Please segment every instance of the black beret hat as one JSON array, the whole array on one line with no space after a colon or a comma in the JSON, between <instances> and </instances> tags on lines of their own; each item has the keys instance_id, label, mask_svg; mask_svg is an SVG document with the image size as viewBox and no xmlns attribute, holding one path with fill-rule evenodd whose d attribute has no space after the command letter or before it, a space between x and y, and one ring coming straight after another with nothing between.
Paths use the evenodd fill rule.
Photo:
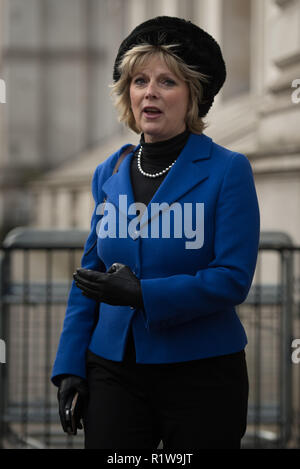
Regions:
<instances>
[{"instance_id":1,"label":"black beret hat","mask_svg":"<svg viewBox=\"0 0 300 469\"><path fill-rule=\"evenodd\" d=\"M125 53L136 45L147 43L158 47L162 45L177 44L179 46L171 50L188 65L196 67L196 70L209 76L209 82L202 83L203 89L203 96L202 101L199 105L199 116L202 117L206 115L213 103L215 96L223 86L226 78L226 68L220 47L214 38L205 31L191 22L177 17L160 16L149 20L137 26L120 45L114 65L113 78L116 83L120 77L119 66Z\"/></svg>"}]
</instances>

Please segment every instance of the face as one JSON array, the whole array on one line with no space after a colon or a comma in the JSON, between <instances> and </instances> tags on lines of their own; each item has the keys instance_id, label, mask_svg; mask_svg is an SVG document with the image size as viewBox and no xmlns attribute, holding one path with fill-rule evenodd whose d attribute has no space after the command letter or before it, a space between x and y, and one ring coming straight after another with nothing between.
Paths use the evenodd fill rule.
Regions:
<instances>
[{"instance_id":1,"label":"face","mask_svg":"<svg viewBox=\"0 0 300 469\"><path fill-rule=\"evenodd\" d=\"M130 87L130 93L131 107L137 126L144 134L145 142L152 143L169 139L181 133L186 129L185 118L187 113L189 100L189 89L187 84L170 71L166 64L158 56L154 56L141 68L137 70L131 80Z\"/></svg>"}]
</instances>

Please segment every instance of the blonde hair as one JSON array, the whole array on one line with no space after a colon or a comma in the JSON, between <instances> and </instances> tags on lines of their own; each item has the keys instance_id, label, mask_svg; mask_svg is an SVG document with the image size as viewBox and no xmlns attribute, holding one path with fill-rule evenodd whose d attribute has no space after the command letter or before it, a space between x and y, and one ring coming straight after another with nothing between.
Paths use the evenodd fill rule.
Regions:
<instances>
[{"instance_id":1,"label":"blonde hair","mask_svg":"<svg viewBox=\"0 0 300 469\"><path fill-rule=\"evenodd\" d=\"M199 115L199 110L198 106L202 99L203 95L203 89L202 82L208 82L208 76L196 71L193 66L188 66L183 60L173 53L171 49L177 46L176 44L155 46L148 44L142 44L132 48L126 52L119 66L120 77L118 81L109 86L113 89L111 93L114 98L114 103L117 110L120 122L122 122L132 130L138 134L142 131L137 127L133 113L131 109L130 92L129 92L131 80L136 70L142 67L148 60L154 56L158 56L177 77L187 83L189 90L189 104L186 119L187 128L192 132L197 134L201 134L206 126L203 120Z\"/></svg>"}]
</instances>

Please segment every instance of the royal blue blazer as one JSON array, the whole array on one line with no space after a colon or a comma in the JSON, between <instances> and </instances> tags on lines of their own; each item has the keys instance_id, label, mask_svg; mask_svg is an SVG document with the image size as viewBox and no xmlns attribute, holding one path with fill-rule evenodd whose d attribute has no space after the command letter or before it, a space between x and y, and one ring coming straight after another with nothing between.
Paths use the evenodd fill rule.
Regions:
<instances>
[{"instance_id":1,"label":"royal blue blazer","mask_svg":"<svg viewBox=\"0 0 300 469\"><path fill-rule=\"evenodd\" d=\"M136 216L127 209L134 201L130 175L132 152L122 162L117 173L112 175L115 164L126 145L113 154L96 168L92 181L92 191L95 202L95 208L91 220L91 230L85 244L81 264L84 268L105 271L116 261L128 265L141 281L144 309L98 303L84 296L73 280L69 294L64 322L51 378L54 384L58 384L58 376L64 374L74 374L84 378L86 374L85 360L87 349L100 356L113 361L122 361L130 325L133 331L137 364L155 364L181 362L237 352L245 348L247 341L245 331L237 314L235 307L245 301L252 283L256 265L259 245L260 221L258 202L251 165L243 154L233 152L215 143L206 135L191 134L184 148L153 197L147 208L154 202L164 205L172 217L171 205L177 203L196 228L196 210L184 211L184 204L204 209L201 228L202 240L197 247L187 249L187 242L191 242L191 235L183 229L180 237L170 223L170 236L163 236L162 230L158 232L159 236L141 236L142 230L147 228L149 234L152 225L160 223L164 211L153 212L149 209L145 213L138 230L128 230L128 236L120 235L116 228L116 236L101 237L100 232L106 229L103 218L99 228L100 213L98 205L102 203L104 198L115 208L117 225L125 220L128 226ZM98 323L94 328L95 315L99 315ZM126 194L127 208L123 202Z\"/></svg>"}]
</instances>

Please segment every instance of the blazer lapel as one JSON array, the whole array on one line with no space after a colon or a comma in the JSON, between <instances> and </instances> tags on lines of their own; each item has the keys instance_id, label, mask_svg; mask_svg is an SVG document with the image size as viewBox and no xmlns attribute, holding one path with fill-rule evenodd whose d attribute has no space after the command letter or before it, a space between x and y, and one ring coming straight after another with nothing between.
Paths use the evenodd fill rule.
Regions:
<instances>
[{"instance_id":1,"label":"blazer lapel","mask_svg":"<svg viewBox=\"0 0 300 469\"><path fill-rule=\"evenodd\" d=\"M149 204L154 203L160 204L165 202L167 208L194 187L209 177L210 169L209 161L211 154L212 139L204 134L201 135L191 134L187 143L172 167L154 195ZM103 185L102 189L106 193L108 201L112 203L130 220L136 216L136 214L128 215L128 206L135 203L132 187L130 173L130 164L135 150L139 148L139 144L125 159L121 164L118 172L107 179ZM146 210L143 215L141 221L141 227L155 216L151 210Z\"/></svg>"},{"instance_id":2,"label":"blazer lapel","mask_svg":"<svg viewBox=\"0 0 300 469\"><path fill-rule=\"evenodd\" d=\"M126 216L131 217L127 212L128 206L135 202L132 188L130 170L131 160L135 151L141 145L138 145L132 152L127 155L119 167L118 172L109 177L103 184L102 189L105 194L109 202L114 204L114 206ZM124 200L126 199L127 203L125 205Z\"/></svg>"},{"instance_id":3,"label":"blazer lapel","mask_svg":"<svg viewBox=\"0 0 300 469\"><path fill-rule=\"evenodd\" d=\"M200 183L209 177L209 165L205 164L204 160L209 160L212 139L204 135L191 134L187 143L172 167L154 195L149 204L155 203L160 204L166 202L166 211L172 203L174 203ZM155 211L147 210L141 220L141 227L155 216ZM199 160L203 160L202 164L196 164Z\"/></svg>"}]
</instances>

